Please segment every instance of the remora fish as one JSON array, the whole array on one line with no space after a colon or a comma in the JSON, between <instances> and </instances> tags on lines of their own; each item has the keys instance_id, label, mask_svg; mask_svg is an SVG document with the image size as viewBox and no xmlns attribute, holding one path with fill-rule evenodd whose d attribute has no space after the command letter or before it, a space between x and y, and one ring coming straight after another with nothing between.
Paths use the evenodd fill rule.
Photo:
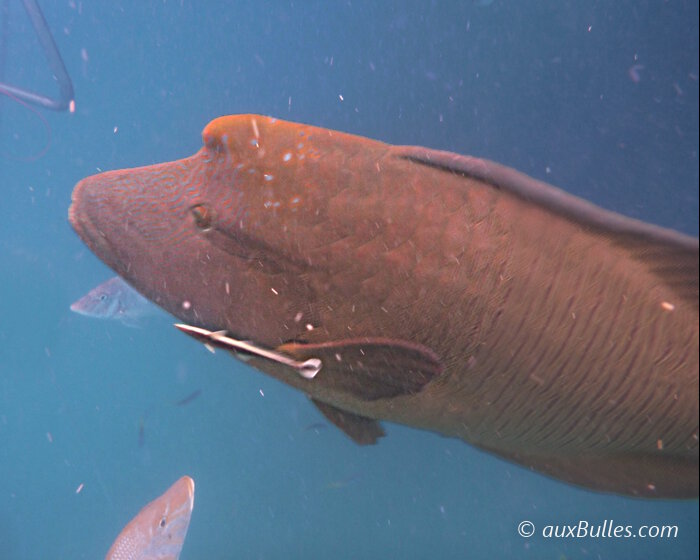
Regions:
<instances>
[{"instance_id":1,"label":"remora fish","mask_svg":"<svg viewBox=\"0 0 700 560\"><path fill-rule=\"evenodd\" d=\"M137 169L112 171L84 179L74 189L69 221L93 252L151 300L192 326L180 328L210 345L230 347L256 367L307 393L328 418L359 443L372 443L383 434L377 420L384 419L457 437L534 470L592 489L636 496L682 498L698 497L698 239L612 213L494 162L416 147L395 146L334 131L252 115L216 118L203 130L203 149L187 159ZM318 375L300 375L300 365L309 359L320 360Z\"/></svg>"},{"instance_id":2,"label":"remora fish","mask_svg":"<svg viewBox=\"0 0 700 560\"><path fill-rule=\"evenodd\" d=\"M151 303L130 286L119 276L115 276L91 290L85 295L71 305L70 309L79 314L94 318L118 320L128 326L137 326L141 319L155 311Z\"/></svg>"},{"instance_id":3,"label":"remora fish","mask_svg":"<svg viewBox=\"0 0 700 560\"><path fill-rule=\"evenodd\" d=\"M188 528L194 503L194 481L188 476L183 476L164 493L144 507L123 529L107 553L106 560L177 560L182 549Z\"/></svg>"}]
</instances>

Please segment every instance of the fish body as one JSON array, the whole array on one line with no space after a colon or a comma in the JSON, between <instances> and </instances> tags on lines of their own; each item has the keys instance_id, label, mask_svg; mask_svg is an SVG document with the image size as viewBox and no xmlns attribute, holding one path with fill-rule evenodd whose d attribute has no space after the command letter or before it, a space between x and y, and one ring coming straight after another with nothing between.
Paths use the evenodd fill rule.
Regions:
<instances>
[{"instance_id":1,"label":"fish body","mask_svg":"<svg viewBox=\"0 0 700 560\"><path fill-rule=\"evenodd\" d=\"M163 494L145 506L123 529L107 553L106 560L177 560L182 549L188 528L194 503L194 481L189 476L183 476Z\"/></svg>"},{"instance_id":2,"label":"fish body","mask_svg":"<svg viewBox=\"0 0 700 560\"><path fill-rule=\"evenodd\" d=\"M203 130L203 149L187 159L141 168L108 172L81 180L74 190L69 220L94 253L151 300L196 329L185 331L213 347L229 340L251 341L273 357L286 355L297 363L316 358L323 364L313 379L262 352L245 352L248 363L307 393L328 419L359 443L372 443L383 434L376 420L389 420L459 438L529 468L592 489L638 496L683 498L698 496L698 239L609 212L494 162L416 147L395 146L339 132L250 114L217 118Z\"/></svg>"},{"instance_id":3,"label":"fish body","mask_svg":"<svg viewBox=\"0 0 700 560\"><path fill-rule=\"evenodd\" d=\"M117 320L128 326L137 326L143 318L153 313L155 309L151 303L128 284L120 276L115 276L91 290L78 300L71 304L70 309L79 314L93 318Z\"/></svg>"}]
</instances>

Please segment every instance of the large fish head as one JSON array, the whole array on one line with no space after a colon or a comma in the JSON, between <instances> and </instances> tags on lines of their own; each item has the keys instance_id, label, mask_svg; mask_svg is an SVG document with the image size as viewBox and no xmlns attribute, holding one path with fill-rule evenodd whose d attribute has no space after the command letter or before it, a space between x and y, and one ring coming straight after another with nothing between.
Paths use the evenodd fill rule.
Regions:
<instances>
[{"instance_id":1,"label":"large fish head","mask_svg":"<svg viewBox=\"0 0 700 560\"><path fill-rule=\"evenodd\" d=\"M184 321L214 330L225 329L235 336L274 346L283 341L302 338L313 320L311 288L303 279L313 261L315 269L323 268L322 258L314 258L314 249L327 243L330 233L322 228L330 196L344 185L340 180L323 175L324 169L339 173L335 160L352 155L337 148L338 133L331 139L328 131L255 115L242 115L217 118L203 130L203 148L194 156L178 161L134 169L111 171L83 179L74 189L70 214L71 224L93 252L144 295Z\"/></svg>"}]
</instances>

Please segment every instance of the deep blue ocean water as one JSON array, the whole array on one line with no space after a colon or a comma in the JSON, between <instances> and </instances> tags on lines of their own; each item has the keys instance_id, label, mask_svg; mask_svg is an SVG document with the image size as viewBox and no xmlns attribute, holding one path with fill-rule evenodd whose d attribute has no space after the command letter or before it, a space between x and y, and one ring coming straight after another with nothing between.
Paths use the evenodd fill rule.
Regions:
<instances>
[{"instance_id":1,"label":"deep blue ocean water","mask_svg":"<svg viewBox=\"0 0 700 560\"><path fill-rule=\"evenodd\" d=\"M516 168L621 213L698 236L698 2L680 0L431 2L384 1L320 2L108 1L40 2L75 86L76 113L32 112L4 96L0 97L0 560L103 558L115 535L140 508L185 473L197 483L195 508L182 560L241 558L528 558L547 559L698 558L698 502L644 501L588 492L531 473L454 440L400 426L386 424L387 436L377 446L359 447L326 423L304 396L220 353L213 356L175 330L167 317L153 318L141 329L74 315L68 305L112 274L83 244L66 221L71 191L76 181L97 171L149 164L189 156L201 147L201 129L216 115L253 112L337 129L400 144L415 144L485 157ZM36 37L19 0L1 0L0 5L0 80L53 94L56 88ZM676 539L521 538L516 529L524 519L537 525L615 522L624 525L676 525ZM173 404L197 389L202 395L183 407Z\"/></svg>"}]
</instances>

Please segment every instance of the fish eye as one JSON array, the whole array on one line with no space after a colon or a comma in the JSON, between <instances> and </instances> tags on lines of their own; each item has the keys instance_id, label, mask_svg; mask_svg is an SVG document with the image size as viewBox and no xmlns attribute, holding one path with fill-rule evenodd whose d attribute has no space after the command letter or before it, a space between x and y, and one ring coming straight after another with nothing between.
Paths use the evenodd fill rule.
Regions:
<instances>
[{"instance_id":1,"label":"fish eye","mask_svg":"<svg viewBox=\"0 0 700 560\"><path fill-rule=\"evenodd\" d=\"M206 231L211 229L213 220L213 211L206 205L202 204L198 204L191 207L191 212L198 230Z\"/></svg>"},{"instance_id":2,"label":"fish eye","mask_svg":"<svg viewBox=\"0 0 700 560\"><path fill-rule=\"evenodd\" d=\"M107 298L106 294L100 294L99 299L101 301L105 301Z\"/></svg>"},{"instance_id":3,"label":"fish eye","mask_svg":"<svg viewBox=\"0 0 700 560\"><path fill-rule=\"evenodd\" d=\"M164 528L166 524L166 518L164 517L162 517L160 521L159 526L162 528Z\"/></svg>"}]
</instances>

